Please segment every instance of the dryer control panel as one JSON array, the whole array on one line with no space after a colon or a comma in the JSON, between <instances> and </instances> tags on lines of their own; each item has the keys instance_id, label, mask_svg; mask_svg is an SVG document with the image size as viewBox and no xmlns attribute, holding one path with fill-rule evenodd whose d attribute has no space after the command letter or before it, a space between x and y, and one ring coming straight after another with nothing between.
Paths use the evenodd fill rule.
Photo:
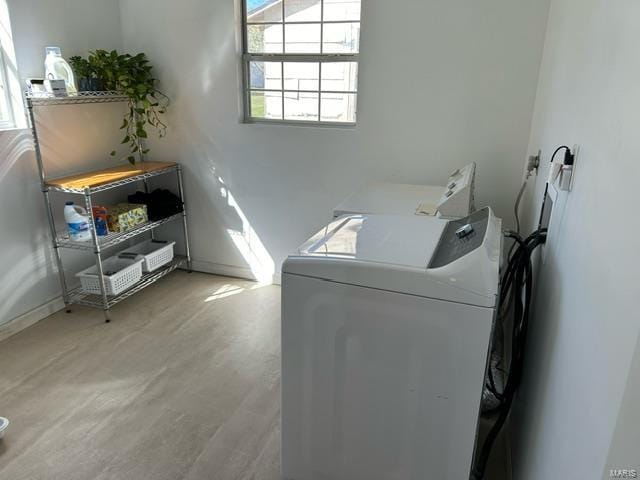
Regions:
<instances>
[{"instance_id":1,"label":"dryer control panel","mask_svg":"<svg viewBox=\"0 0 640 480\"><path fill-rule=\"evenodd\" d=\"M428 268L439 268L448 265L478 248L482 245L486 235L489 218L489 208L484 208L467 217L457 220L449 221L443 232Z\"/></svg>"},{"instance_id":2,"label":"dryer control panel","mask_svg":"<svg viewBox=\"0 0 640 480\"><path fill-rule=\"evenodd\" d=\"M475 176L476 164L473 162L463 168L457 170L451 174L449 178L443 193L437 205L438 216L445 219L462 217L475 210Z\"/></svg>"}]
</instances>

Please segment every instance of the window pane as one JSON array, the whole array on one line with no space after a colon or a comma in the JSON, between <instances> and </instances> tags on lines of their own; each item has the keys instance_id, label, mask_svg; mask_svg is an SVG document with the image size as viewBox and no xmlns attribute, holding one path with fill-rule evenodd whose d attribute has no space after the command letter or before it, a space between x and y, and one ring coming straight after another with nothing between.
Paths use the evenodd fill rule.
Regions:
<instances>
[{"instance_id":1,"label":"window pane","mask_svg":"<svg viewBox=\"0 0 640 480\"><path fill-rule=\"evenodd\" d=\"M285 24L285 39L286 43L285 48L285 53L320 53L320 24Z\"/></svg>"},{"instance_id":2,"label":"window pane","mask_svg":"<svg viewBox=\"0 0 640 480\"><path fill-rule=\"evenodd\" d=\"M281 72L281 62L262 62L250 61L250 88L267 89L282 89Z\"/></svg>"},{"instance_id":3,"label":"window pane","mask_svg":"<svg viewBox=\"0 0 640 480\"><path fill-rule=\"evenodd\" d=\"M356 94L343 94L321 93L321 121L330 122L334 122L355 123L356 119Z\"/></svg>"},{"instance_id":4,"label":"window pane","mask_svg":"<svg viewBox=\"0 0 640 480\"><path fill-rule=\"evenodd\" d=\"M257 22L282 22L282 6L280 2L275 2L271 0L246 0L246 7L247 8L246 15L248 23Z\"/></svg>"},{"instance_id":5,"label":"window pane","mask_svg":"<svg viewBox=\"0 0 640 480\"><path fill-rule=\"evenodd\" d=\"M13 121L12 114L9 103L10 99L9 93L5 84L4 75L0 75L0 129L9 128L13 127ZM0 61L3 59L0 57ZM1 62L0 66L2 66Z\"/></svg>"},{"instance_id":6,"label":"window pane","mask_svg":"<svg viewBox=\"0 0 640 480\"><path fill-rule=\"evenodd\" d=\"M319 63L297 62L285 62L284 67L284 86L285 90L319 90Z\"/></svg>"},{"instance_id":7,"label":"window pane","mask_svg":"<svg viewBox=\"0 0 640 480\"><path fill-rule=\"evenodd\" d=\"M361 0L324 0L324 21L340 21L349 20L360 21Z\"/></svg>"},{"instance_id":8,"label":"window pane","mask_svg":"<svg viewBox=\"0 0 640 480\"><path fill-rule=\"evenodd\" d=\"M284 92L285 97L284 101L285 105L285 120L312 121L318 121L318 93L300 92Z\"/></svg>"},{"instance_id":9,"label":"window pane","mask_svg":"<svg viewBox=\"0 0 640 480\"><path fill-rule=\"evenodd\" d=\"M308 21L321 21L321 4L320 0L285 0L285 22Z\"/></svg>"},{"instance_id":10,"label":"window pane","mask_svg":"<svg viewBox=\"0 0 640 480\"><path fill-rule=\"evenodd\" d=\"M277 119L282 119L282 94L279 92L270 92L252 91L250 95L250 109L251 109L250 113L252 118Z\"/></svg>"},{"instance_id":11,"label":"window pane","mask_svg":"<svg viewBox=\"0 0 640 480\"><path fill-rule=\"evenodd\" d=\"M324 24L323 43L323 53L358 53L359 49L359 42L360 24L356 22L352 23L336 24Z\"/></svg>"},{"instance_id":12,"label":"window pane","mask_svg":"<svg viewBox=\"0 0 640 480\"><path fill-rule=\"evenodd\" d=\"M247 25L247 33L248 53L282 53L282 25Z\"/></svg>"},{"instance_id":13,"label":"window pane","mask_svg":"<svg viewBox=\"0 0 640 480\"><path fill-rule=\"evenodd\" d=\"M357 62L324 62L322 65L322 90L329 91L357 91L357 78L358 66Z\"/></svg>"}]
</instances>

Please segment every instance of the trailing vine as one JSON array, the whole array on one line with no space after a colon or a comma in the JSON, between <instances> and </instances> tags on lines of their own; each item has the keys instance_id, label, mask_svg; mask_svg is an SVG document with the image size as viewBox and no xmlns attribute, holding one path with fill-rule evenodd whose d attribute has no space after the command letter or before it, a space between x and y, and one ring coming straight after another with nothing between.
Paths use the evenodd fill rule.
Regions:
<instances>
[{"instance_id":1,"label":"trailing vine","mask_svg":"<svg viewBox=\"0 0 640 480\"><path fill-rule=\"evenodd\" d=\"M127 145L128 151L127 160L134 165L137 157L140 161L150 150L144 146L144 140L148 138L148 126L152 127L157 131L160 138L166 135L167 126L164 120L164 115L169 104L169 97L156 88L157 80L152 73L152 67L143 52L133 56L129 54L120 54L116 51L97 50L90 53L87 61L91 71L101 80L104 89L119 92L128 97L128 106L120 129L124 131L124 136L120 144ZM110 156L117 156L117 151L113 150Z\"/></svg>"}]
</instances>

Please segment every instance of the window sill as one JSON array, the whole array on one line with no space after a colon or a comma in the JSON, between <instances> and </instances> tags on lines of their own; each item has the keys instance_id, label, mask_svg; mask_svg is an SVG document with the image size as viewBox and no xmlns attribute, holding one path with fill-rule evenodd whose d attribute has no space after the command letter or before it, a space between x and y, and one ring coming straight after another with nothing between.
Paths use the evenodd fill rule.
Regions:
<instances>
[{"instance_id":1,"label":"window sill","mask_svg":"<svg viewBox=\"0 0 640 480\"><path fill-rule=\"evenodd\" d=\"M28 131L28 128L25 126L0 126L0 134L5 133L18 133L24 131Z\"/></svg>"},{"instance_id":2,"label":"window sill","mask_svg":"<svg viewBox=\"0 0 640 480\"><path fill-rule=\"evenodd\" d=\"M357 126L357 123L334 122L313 122L289 120L251 119L245 119L240 122L246 125L264 125L297 127L326 128L331 128L349 130L355 130Z\"/></svg>"}]
</instances>

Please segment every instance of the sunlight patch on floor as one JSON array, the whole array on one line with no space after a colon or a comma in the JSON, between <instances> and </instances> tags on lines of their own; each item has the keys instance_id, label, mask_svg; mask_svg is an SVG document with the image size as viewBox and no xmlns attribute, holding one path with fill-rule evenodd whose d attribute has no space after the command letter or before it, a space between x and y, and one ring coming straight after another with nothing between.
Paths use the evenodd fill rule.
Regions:
<instances>
[{"instance_id":1,"label":"sunlight patch on floor","mask_svg":"<svg viewBox=\"0 0 640 480\"><path fill-rule=\"evenodd\" d=\"M259 283L250 287L241 287L237 285L226 284L222 286L205 299L205 303L232 296L242 293L246 291L255 290L263 287L269 285L269 283Z\"/></svg>"}]
</instances>

